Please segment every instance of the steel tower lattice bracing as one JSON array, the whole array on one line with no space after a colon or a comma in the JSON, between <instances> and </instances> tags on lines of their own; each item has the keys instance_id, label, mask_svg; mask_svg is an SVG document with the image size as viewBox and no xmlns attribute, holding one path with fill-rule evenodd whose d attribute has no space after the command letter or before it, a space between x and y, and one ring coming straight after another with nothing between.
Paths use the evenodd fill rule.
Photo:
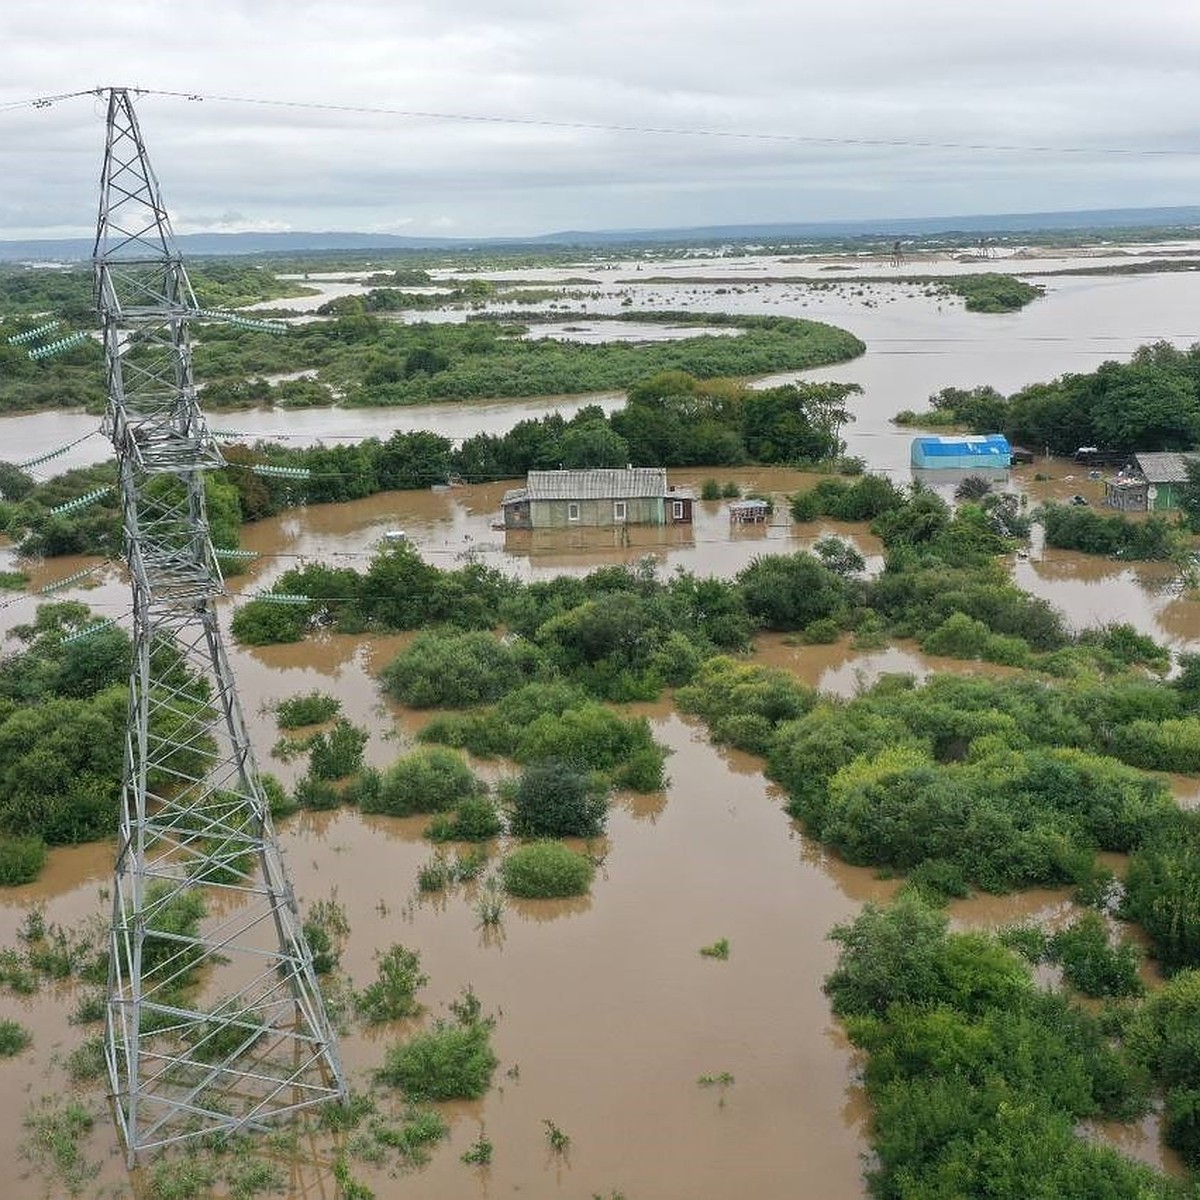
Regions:
<instances>
[{"instance_id":1,"label":"steel tower lattice bracing","mask_svg":"<svg viewBox=\"0 0 1200 1200\"><path fill-rule=\"evenodd\" d=\"M133 607L133 658L113 902L105 1046L117 1119L131 1165L143 1151L214 1132L261 1128L274 1118L346 1096L346 1083L247 735L214 608L224 586L210 539L205 504L205 473L224 464L197 403L187 325L198 309L146 152L128 90L110 89L94 264L96 297L103 325L109 398L105 426L116 452Z\"/></svg>"}]
</instances>

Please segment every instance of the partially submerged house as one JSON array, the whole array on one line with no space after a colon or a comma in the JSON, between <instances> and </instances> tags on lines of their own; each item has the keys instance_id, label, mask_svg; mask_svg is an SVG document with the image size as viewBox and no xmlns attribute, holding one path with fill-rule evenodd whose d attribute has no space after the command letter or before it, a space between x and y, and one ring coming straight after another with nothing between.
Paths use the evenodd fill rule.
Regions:
<instances>
[{"instance_id":1,"label":"partially submerged house","mask_svg":"<svg viewBox=\"0 0 1200 1200\"><path fill-rule=\"evenodd\" d=\"M1012 455L1010 445L1005 437L999 434L979 435L963 435L920 436L913 439L911 445L911 464L917 469L978 470L1003 470L1011 467Z\"/></svg>"},{"instance_id":2,"label":"partially submerged house","mask_svg":"<svg viewBox=\"0 0 1200 1200\"><path fill-rule=\"evenodd\" d=\"M629 468L621 469L597 469L532 471L528 473L525 487L506 492L502 500L503 522L505 530L556 528L691 524L694 497L691 490L668 487L666 468Z\"/></svg>"},{"instance_id":3,"label":"partially submerged house","mask_svg":"<svg viewBox=\"0 0 1200 1200\"><path fill-rule=\"evenodd\" d=\"M1122 468L1115 477L1105 482L1105 502L1109 507L1128 512L1152 512L1173 511L1181 506L1183 486L1187 483L1187 465L1189 461L1200 462L1200 454L1171 452L1144 452L1131 455L1129 463Z\"/></svg>"}]
</instances>

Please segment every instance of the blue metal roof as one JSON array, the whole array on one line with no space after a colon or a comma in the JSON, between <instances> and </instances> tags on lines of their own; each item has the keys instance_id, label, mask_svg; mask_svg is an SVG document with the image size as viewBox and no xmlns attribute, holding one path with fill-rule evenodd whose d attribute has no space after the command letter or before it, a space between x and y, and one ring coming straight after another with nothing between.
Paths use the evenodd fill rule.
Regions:
<instances>
[{"instance_id":1,"label":"blue metal roof","mask_svg":"<svg viewBox=\"0 0 1200 1200\"><path fill-rule=\"evenodd\" d=\"M913 439L913 450L919 449L927 457L977 455L988 457L1011 454L1011 449L1007 440L1003 435L924 436Z\"/></svg>"}]
</instances>

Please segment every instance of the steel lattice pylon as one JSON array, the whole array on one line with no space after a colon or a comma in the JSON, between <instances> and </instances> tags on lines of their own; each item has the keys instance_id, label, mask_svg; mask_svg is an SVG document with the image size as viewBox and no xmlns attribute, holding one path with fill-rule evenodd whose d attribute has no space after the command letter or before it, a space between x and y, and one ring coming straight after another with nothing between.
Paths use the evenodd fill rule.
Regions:
<instances>
[{"instance_id":1,"label":"steel lattice pylon","mask_svg":"<svg viewBox=\"0 0 1200 1200\"><path fill-rule=\"evenodd\" d=\"M113 902L105 1052L117 1116L131 1165L141 1151L217 1131L260 1127L273 1118L347 1095L345 1081L250 747L213 606L224 587L208 533L203 474L224 464L196 402L187 325L198 309L146 153L128 90L111 88L94 264L97 302L103 324L109 397L105 426L116 450L133 605L133 661Z\"/></svg>"}]
</instances>

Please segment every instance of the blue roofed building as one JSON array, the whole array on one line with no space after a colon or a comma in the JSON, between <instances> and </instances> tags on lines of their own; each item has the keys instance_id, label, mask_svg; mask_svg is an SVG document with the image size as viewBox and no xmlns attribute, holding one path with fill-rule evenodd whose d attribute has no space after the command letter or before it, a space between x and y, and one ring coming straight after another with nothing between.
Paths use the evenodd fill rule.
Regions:
<instances>
[{"instance_id":1,"label":"blue roofed building","mask_svg":"<svg viewBox=\"0 0 1200 1200\"><path fill-rule=\"evenodd\" d=\"M999 434L977 435L921 436L913 439L911 446L911 464L917 469L986 470L1008 469L1011 465L1012 451L1007 439Z\"/></svg>"}]
</instances>

